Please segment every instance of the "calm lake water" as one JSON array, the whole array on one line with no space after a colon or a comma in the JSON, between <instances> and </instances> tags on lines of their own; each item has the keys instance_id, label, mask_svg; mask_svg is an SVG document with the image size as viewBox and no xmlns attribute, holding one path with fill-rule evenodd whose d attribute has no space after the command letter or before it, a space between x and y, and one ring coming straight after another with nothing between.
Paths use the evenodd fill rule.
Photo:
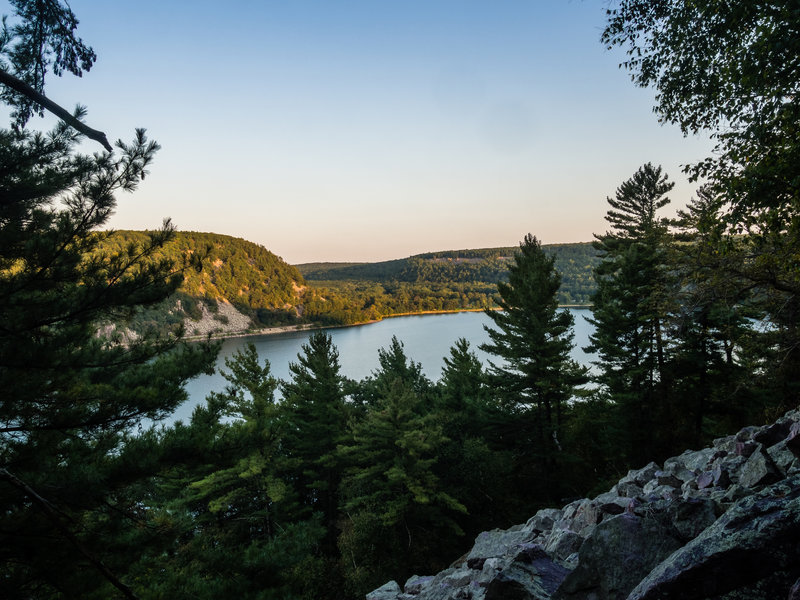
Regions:
<instances>
[{"instance_id":1,"label":"calm lake water","mask_svg":"<svg viewBox=\"0 0 800 600\"><path fill-rule=\"evenodd\" d=\"M444 357L449 355L450 349L459 337L466 338L479 359L485 364L490 356L479 350L478 345L490 341L483 326L493 324L483 312L464 312L462 313L413 316L387 318L379 322L365 325L327 329L339 351L341 373L348 378L359 380L369 375L378 368L378 349L388 347L394 335L402 342L407 356L422 365L423 372L433 381L440 380ZM176 419L188 419L194 406L203 400L210 391L223 391L226 382L218 371L225 368L224 360L249 343L254 344L261 359L269 359L272 374L279 379L290 379L289 362L296 362L302 345L307 342L310 332L304 331L229 339L224 342L218 358L217 370L212 376L201 376L189 382L186 387L190 399L175 414ZM591 357L582 351L593 328L586 320L590 313L589 309L567 309L573 313L575 322L575 347L572 352L573 359L588 366Z\"/></svg>"}]
</instances>

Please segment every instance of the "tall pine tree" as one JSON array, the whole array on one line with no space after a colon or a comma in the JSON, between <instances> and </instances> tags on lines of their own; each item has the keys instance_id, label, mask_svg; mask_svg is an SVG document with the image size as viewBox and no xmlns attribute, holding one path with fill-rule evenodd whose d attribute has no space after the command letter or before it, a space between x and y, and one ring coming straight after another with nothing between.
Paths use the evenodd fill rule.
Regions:
<instances>
[{"instance_id":1,"label":"tall pine tree","mask_svg":"<svg viewBox=\"0 0 800 600\"><path fill-rule=\"evenodd\" d=\"M672 253L674 268L680 282L677 294L677 309L672 317L673 363L675 401L680 413L672 425L678 436L677 446L686 447L700 447L712 439L757 421L763 412L754 398L752 375L745 368L745 348L754 335L751 323L758 314L754 309L755 294L742 278L733 276L722 264L731 258L730 243L739 246L741 241L726 237L721 198L709 187L703 187L685 209L678 211L676 242Z\"/></svg>"},{"instance_id":2,"label":"tall pine tree","mask_svg":"<svg viewBox=\"0 0 800 600\"><path fill-rule=\"evenodd\" d=\"M397 376L383 387L380 398L368 408L364 418L351 424L349 440L340 447L340 454L347 467L342 496L345 519L339 540L345 574L351 594L361 595L391 578L410 575L416 572L434 572L444 566L440 561L462 532L454 517L467 509L443 488L435 468L442 445L447 441L437 420L410 383Z\"/></svg>"},{"instance_id":3,"label":"tall pine tree","mask_svg":"<svg viewBox=\"0 0 800 600\"><path fill-rule=\"evenodd\" d=\"M618 410L626 457L631 462L645 462L668 451L669 440L657 438L655 431L666 432L670 428L656 425L668 422L669 401L668 396L670 390L666 323L673 292L666 258L669 241L667 222L657 216L657 211L669 202L666 195L674 186L660 168L647 163L619 187L614 198L608 198L610 208L605 217L613 229L602 235L596 235L595 248L600 252L601 262L595 270L597 289L593 296L592 323L595 327L588 350L599 354L597 381Z\"/></svg>"},{"instance_id":4,"label":"tall pine tree","mask_svg":"<svg viewBox=\"0 0 800 600\"><path fill-rule=\"evenodd\" d=\"M120 191L135 191L159 147L138 130L132 144L117 142L113 150L102 135L83 124L84 110L68 113L43 96L45 71L81 73L92 65L94 53L73 35L77 21L69 8L57 0L35 1L13 1L15 14L6 24L0 50L2 98L14 111L13 129L0 132L0 419L0 597L50 597L133 596L132 583L126 576L133 550L119 533L139 521L142 509L139 499L128 494L132 484L152 474L153 461L138 460L124 441L143 418L159 420L187 398L182 383L212 365L214 353L209 347L180 345L176 338L144 337L124 340L113 328L138 309L165 299L180 285L182 266L152 258L174 233L169 222L142 242L114 252L101 252L97 246L106 234L96 231L107 223ZM45 108L65 120L48 133L33 133L23 128L29 116ZM108 151L85 157L75 150L85 134L101 142Z\"/></svg>"},{"instance_id":5,"label":"tall pine tree","mask_svg":"<svg viewBox=\"0 0 800 600\"><path fill-rule=\"evenodd\" d=\"M577 387L586 381L586 371L570 358L573 335L573 318L569 311L559 309L557 299L560 277L554 266L554 257L545 254L539 241L533 235L527 234L509 267L508 283L498 283L500 311L486 311L496 328L485 327L491 341L480 347L503 361L489 364L494 389L501 395L510 417L506 423L514 429L508 432L510 440L516 446L521 468L532 473L528 480L532 486L534 481L541 498L558 498L561 491L557 489L555 476L561 452L562 431L568 401L574 396Z\"/></svg>"},{"instance_id":6,"label":"tall pine tree","mask_svg":"<svg viewBox=\"0 0 800 600\"><path fill-rule=\"evenodd\" d=\"M322 521L328 533L328 550L331 554L335 547L336 532L335 525L338 512L339 487L342 475L336 448L346 434L347 410L343 388L344 379L340 374L339 355L330 335L323 332L316 332L309 337L308 344L302 345L302 353L298 355L298 362L290 364L292 379L282 385L284 399L281 409L283 423L283 450L294 473L293 478L297 493L306 509L322 514Z\"/></svg>"},{"instance_id":7,"label":"tall pine tree","mask_svg":"<svg viewBox=\"0 0 800 600\"><path fill-rule=\"evenodd\" d=\"M442 376L438 383L439 392L434 410L447 438L441 449L436 467L445 489L465 505L469 512L458 520L468 536L512 521L519 495L512 476L513 470L511 453L496 439L497 425L506 422L506 414L495 402L482 364L466 339L460 337L450 349L450 354L443 359Z\"/></svg>"}]
</instances>

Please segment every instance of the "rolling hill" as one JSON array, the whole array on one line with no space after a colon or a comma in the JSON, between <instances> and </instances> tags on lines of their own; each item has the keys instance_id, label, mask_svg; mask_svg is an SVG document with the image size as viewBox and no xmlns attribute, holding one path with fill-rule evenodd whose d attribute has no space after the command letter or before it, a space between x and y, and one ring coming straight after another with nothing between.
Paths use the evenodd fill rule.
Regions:
<instances>
[{"instance_id":1,"label":"rolling hill","mask_svg":"<svg viewBox=\"0 0 800 600\"><path fill-rule=\"evenodd\" d=\"M473 284L477 288L482 284L494 285L507 279L508 262L513 257L516 247L469 249L424 253L403 259L369 263L311 263L295 265L312 287L324 283L329 286L342 287L333 282L369 282L383 284L407 283L420 284ZM556 244L544 246L545 251L555 256L555 265L562 278L559 300L562 305L588 304L595 287L593 275L593 270L599 260L591 243Z\"/></svg>"},{"instance_id":2,"label":"rolling hill","mask_svg":"<svg viewBox=\"0 0 800 600\"><path fill-rule=\"evenodd\" d=\"M302 322L304 300L308 289L299 271L262 246L240 238L211 233L177 232L174 239L154 256L154 260L165 258L183 268L184 281L175 297L168 300L166 304L153 307L133 316L129 324L134 331L175 326L184 322L188 334L202 334L216 330L228 333L271 326ZM116 231L103 241L99 251L112 254L123 250L131 245L144 244L148 234L142 231ZM191 261L199 262L200 270L188 266Z\"/></svg>"},{"instance_id":3,"label":"rolling hill","mask_svg":"<svg viewBox=\"0 0 800 600\"><path fill-rule=\"evenodd\" d=\"M133 315L125 325L136 332L174 328L183 325L189 335L244 333L274 326L311 324L338 325L365 322L393 315L424 312L486 309L493 306L497 282L507 278L508 261L513 257L514 247L431 252L402 259L369 263L311 263L292 266L262 246L243 239L213 233L180 232L152 258L171 260L182 269L184 280L177 294L163 305L155 306ZM556 267L563 277L559 300L562 305L586 305L594 288L592 270L598 259L590 243L545 246L556 258ZM100 251L111 255L146 241L148 233L140 231L116 231L104 240ZM201 268L189 268L190 262Z\"/></svg>"}]
</instances>

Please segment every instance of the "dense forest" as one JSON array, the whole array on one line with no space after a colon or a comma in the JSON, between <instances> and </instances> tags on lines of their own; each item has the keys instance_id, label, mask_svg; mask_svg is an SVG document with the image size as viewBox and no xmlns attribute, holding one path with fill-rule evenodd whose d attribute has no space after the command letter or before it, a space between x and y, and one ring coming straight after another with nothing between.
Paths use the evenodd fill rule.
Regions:
<instances>
[{"instance_id":1,"label":"dense forest","mask_svg":"<svg viewBox=\"0 0 800 600\"><path fill-rule=\"evenodd\" d=\"M253 326L269 326L299 322L302 316L305 288L303 278L299 271L262 246L242 239L213 233L175 232L172 239L154 252L153 259L168 261L180 269L182 282L177 293L157 306L148 308L133 315L128 324L135 332L181 325L186 319L197 320L202 316L202 305L212 312L216 312L218 301L228 302L253 319ZM98 235L98 243L95 253L99 255L119 253L130 247L137 247L147 240L149 232L115 231ZM188 333L193 333L189 324Z\"/></svg>"},{"instance_id":2,"label":"dense forest","mask_svg":"<svg viewBox=\"0 0 800 600\"><path fill-rule=\"evenodd\" d=\"M496 308L496 283L507 279L509 262L517 250L513 248L467 250L430 253L392 261L357 264L320 263L292 266L262 246L242 239L213 233L175 232L173 238L153 253L153 260L166 260L180 267L183 280L177 292L160 304L133 313L124 325L137 333L167 329L176 331L183 325L190 336L193 332L193 322L203 317L203 308L221 322L226 317L218 312L218 302L227 302L251 319L249 330L282 325L342 325L366 322L397 314ZM596 252L590 243L545 246L546 252L553 254L562 277L559 300L564 305L587 304L594 289L593 269L597 262ZM149 232L115 231L98 235L96 254L117 253L145 242Z\"/></svg>"},{"instance_id":3,"label":"dense forest","mask_svg":"<svg viewBox=\"0 0 800 600\"><path fill-rule=\"evenodd\" d=\"M377 304L389 313L486 308L495 306L496 282L508 280L508 264L518 249L513 247L499 248L471 249L425 253L404 259L371 263L312 263L296 265L310 286L328 289L353 300L353 304L368 303ZM591 243L544 245L545 252L554 256L556 269L560 273L562 283L557 295L561 305L588 305L595 287L593 270L598 261L597 254Z\"/></svg>"},{"instance_id":4,"label":"dense forest","mask_svg":"<svg viewBox=\"0 0 800 600\"><path fill-rule=\"evenodd\" d=\"M631 59L623 64L637 85L655 88L657 117L690 133L711 132L717 143L713 156L689 168L705 183L673 220L661 216L674 185L659 166L644 162L602 205L608 229L588 245L545 248L533 234L525 235L518 248L429 254L381 265L304 266L307 282L320 275L343 286L340 296L317 290L297 303L304 276L260 247L207 234L180 236L169 222L149 233L104 233L120 193L135 191L160 148L140 130L111 147L104 134L87 126L82 108L70 114L44 96L46 71L79 75L92 67L96 54L75 35L76 17L58 0L17 1L5 26L0 81L11 124L0 132L0 514L0 596L7 598L240 598L355 599L387 580L437 571L470 545L475 532L522 522L539 508L601 490L631 467L657 461L797 406L800 387L800 166L799 155L800 16L789 3L620 1L610 10L602 42L626 49ZM397 338L379 352L379 368L359 382L341 376L338 351L324 332L311 334L285 382L276 380L252 346L226 360L226 387L211 394L186 423L165 420L186 399L185 382L213 368L219 344L182 340L181 331L153 326L125 340L101 325L132 322L146 311L191 298L210 304L223 296L257 312L259 307L296 318L344 319L382 310L444 305L447 293L453 303L483 302L481 294L495 294L488 342L481 347L494 358L485 369L464 339L452 346L439 380L430 382ZM592 373L571 361L572 316L558 307L571 260L583 294L588 255L592 255L592 350L599 356ZM54 111L62 120L48 133L31 132L25 123L41 110ZM80 152L89 139L105 148L89 155ZM502 267L506 275L497 283L481 280ZM389 308L378 303L396 297L403 299Z\"/></svg>"}]
</instances>

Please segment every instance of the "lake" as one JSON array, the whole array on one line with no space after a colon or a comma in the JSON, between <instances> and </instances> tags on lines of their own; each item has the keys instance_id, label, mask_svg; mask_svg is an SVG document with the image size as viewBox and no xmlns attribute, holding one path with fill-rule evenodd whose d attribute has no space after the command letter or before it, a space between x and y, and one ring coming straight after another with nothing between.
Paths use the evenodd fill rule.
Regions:
<instances>
[{"instance_id":1,"label":"lake","mask_svg":"<svg viewBox=\"0 0 800 600\"><path fill-rule=\"evenodd\" d=\"M468 340L471 348L485 365L490 356L477 347L490 339L483 326L492 324L491 319L482 312L463 312L459 313L394 317L370 324L326 329L338 349L342 375L360 381L378 368L378 349L388 347L393 335L402 342L407 356L422 365L423 372L433 381L440 379L445 357L457 339L462 337ZM261 359L269 359L272 374L279 379L290 379L289 362L295 362L311 332L303 331L228 339L223 343L218 359L216 372L212 375L198 377L185 385L190 399L174 415L176 419L188 419L194 406L211 391L223 391L226 382L218 371L225 368L224 360L249 343L254 344ZM593 328L586 320L590 313L589 309L564 309L573 312L575 323L575 346L571 355L578 363L588 365L592 358L580 349L587 344Z\"/></svg>"}]
</instances>

